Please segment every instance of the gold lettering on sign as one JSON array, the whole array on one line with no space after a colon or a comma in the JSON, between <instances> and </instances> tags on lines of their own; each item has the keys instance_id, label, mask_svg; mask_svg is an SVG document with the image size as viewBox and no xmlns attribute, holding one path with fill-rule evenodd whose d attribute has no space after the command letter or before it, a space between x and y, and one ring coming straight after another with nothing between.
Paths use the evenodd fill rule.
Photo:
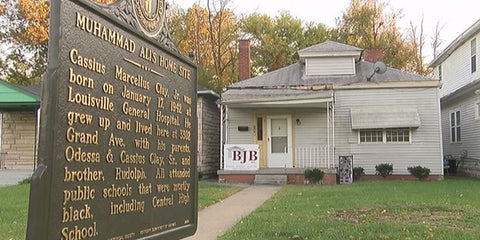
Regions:
<instances>
[{"instance_id":1,"label":"gold lettering on sign","mask_svg":"<svg viewBox=\"0 0 480 240\"><path fill-rule=\"evenodd\" d=\"M93 96L89 93L90 94L85 94L74 92L73 88L72 87L68 87L68 96L67 101L71 103L79 104L85 106L96 108L107 111L113 111L114 109L114 105L110 98L106 96L98 97Z\"/></svg>"},{"instance_id":2,"label":"gold lettering on sign","mask_svg":"<svg viewBox=\"0 0 480 240\"><path fill-rule=\"evenodd\" d=\"M73 127L68 127L66 133L66 138L69 143L78 143L87 144L98 145L98 131L94 131L94 133L77 132Z\"/></svg>"},{"instance_id":3,"label":"gold lettering on sign","mask_svg":"<svg viewBox=\"0 0 480 240\"><path fill-rule=\"evenodd\" d=\"M177 63L173 60L161 55L159 57L159 66L164 69L173 73L176 73L177 71Z\"/></svg>"},{"instance_id":4,"label":"gold lettering on sign","mask_svg":"<svg viewBox=\"0 0 480 240\"><path fill-rule=\"evenodd\" d=\"M90 125L92 122L93 116L89 114L74 112L72 111L67 113L67 122L69 126L71 126L75 123L85 124L86 125Z\"/></svg>"},{"instance_id":5,"label":"gold lettering on sign","mask_svg":"<svg viewBox=\"0 0 480 240\"><path fill-rule=\"evenodd\" d=\"M173 206L174 204L174 196L172 193L170 196L166 196L160 197L154 196L152 199L152 207L155 208L160 208L164 207Z\"/></svg>"},{"instance_id":6,"label":"gold lettering on sign","mask_svg":"<svg viewBox=\"0 0 480 240\"><path fill-rule=\"evenodd\" d=\"M175 179L176 178L190 178L190 169L183 168L182 170L177 169L173 169L169 171L169 178Z\"/></svg>"},{"instance_id":7,"label":"gold lettering on sign","mask_svg":"<svg viewBox=\"0 0 480 240\"><path fill-rule=\"evenodd\" d=\"M79 240L89 238L93 238L97 236L98 236L97 226L97 222L93 222L91 226L85 227L74 226L73 229L66 227L62 228L61 232L62 238L60 239L65 240Z\"/></svg>"},{"instance_id":8,"label":"gold lettering on sign","mask_svg":"<svg viewBox=\"0 0 480 240\"><path fill-rule=\"evenodd\" d=\"M130 119L126 121L118 120L117 119L117 123L116 126L117 130L124 131L131 131L131 121Z\"/></svg>"},{"instance_id":9,"label":"gold lettering on sign","mask_svg":"<svg viewBox=\"0 0 480 240\"><path fill-rule=\"evenodd\" d=\"M89 186L77 186L75 189L71 190L64 190L63 193L64 197L62 198L64 199L63 204L64 205L68 202L84 201L89 200L93 200L95 197L95 189L93 189Z\"/></svg>"},{"instance_id":10,"label":"gold lettering on sign","mask_svg":"<svg viewBox=\"0 0 480 240\"><path fill-rule=\"evenodd\" d=\"M140 201L136 199L133 199L129 201L123 200L119 203L110 202L110 215L116 215L129 213L134 212L139 212L143 213L145 209L145 201Z\"/></svg>"},{"instance_id":11,"label":"gold lettering on sign","mask_svg":"<svg viewBox=\"0 0 480 240\"><path fill-rule=\"evenodd\" d=\"M116 72L115 73L115 78L120 81L130 84L130 85L148 90L150 89L150 82L146 81L142 75L133 75L126 72L124 72L123 68L116 65L115 68Z\"/></svg>"},{"instance_id":12,"label":"gold lettering on sign","mask_svg":"<svg viewBox=\"0 0 480 240\"><path fill-rule=\"evenodd\" d=\"M92 78L83 76L79 74L75 74L73 70L73 68L69 68L69 82L75 84L79 86L86 87L92 89L94 89L94 81Z\"/></svg>"},{"instance_id":13,"label":"gold lettering on sign","mask_svg":"<svg viewBox=\"0 0 480 240\"><path fill-rule=\"evenodd\" d=\"M135 42L129 39L123 35L115 31L88 17L77 12L76 17L76 22L75 26L80 29L88 33L114 45L131 53L135 52L136 46Z\"/></svg>"},{"instance_id":14,"label":"gold lettering on sign","mask_svg":"<svg viewBox=\"0 0 480 240\"><path fill-rule=\"evenodd\" d=\"M144 109L137 108L130 106L128 102L124 102L122 106L122 112L126 115L134 117L146 119L148 120L150 117L150 108Z\"/></svg>"},{"instance_id":15,"label":"gold lettering on sign","mask_svg":"<svg viewBox=\"0 0 480 240\"><path fill-rule=\"evenodd\" d=\"M123 185L125 186L116 186L115 184L111 184L111 186L103 189L103 192L102 197L105 198L112 198L123 197L127 197L132 195L132 187L128 184Z\"/></svg>"},{"instance_id":16,"label":"gold lettering on sign","mask_svg":"<svg viewBox=\"0 0 480 240\"><path fill-rule=\"evenodd\" d=\"M136 167L132 169L133 168L128 167L127 169L123 169L119 167L116 167L115 170L115 180L135 180L137 183L138 181L147 179L145 171L143 168L138 169Z\"/></svg>"},{"instance_id":17,"label":"gold lettering on sign","mask_svg":"<svg viewBox=\"0 0 480 240\"><path fill-rule=\"evenodd\" d=\"M77 49L72 49L69 55L71 63L86 69L103 75L106 71L106 66L103 64L97 61L96 58L90 58L82 56Z\"/></svg>"},{"instance_id":18,"label":"gold lettering on sign","mask_svg":"<svg viewBox=\"0 0 480 240\"><path fill-rule=\"evenodd\" d=\"M63 223L79 221L93 218L93 214L91 212L91 207L87 204L85 204L80 210L75 208L71 206L67 208L63 206L62 223Z\"/></svg>"},{"instance_id":19,"label":"gold lettering on sign","mask_svg":"<svg viewBox=\"0 0 480 240\"><path fill-rule=\"evenodd\" d=\"M191 80L191 72L188 68L181 66L179 68L178 75L183 78L189 80Z\"/></svg>"},{"instance_id":20,"label":"gold lettering on sign","mask_svg":"<svg viewBox=\"0 0 480 240\"><path fill-rule=\"evenodd\" d=\"M80 182L103 181L105 180L104 174L102 170L90 170L92 169L88 167L81 170L69 170L68 166L64 168L64 182L75 182L73 181Z\"/></svg>"},{"instance_id":21,"label":"gold lettering on sign","mask_svg":"<svg viewBox=\"0 0 480 240\"><path fill-rule=\"evenodd\" d=\"M152 185L151 183L147 184L141 183L140 184L138 187L138 191L140 195L147 195L152 193Z\"/></svg>"},{"instance_id":22,"label":"gold lettering on sign","mask_svg":"<svg viewBox=\"0 0 480 240\"><path fill-rule=\"evenodd\" d=\"M146 106L148 108L152 98L153 97L139 93L138 93L127 88L128 87L124 85L123 88L123 92L122 90L121 96L126 99L140 103Z\"/></svg>"},{"instance_id":23,"label":"gold lettering on sign","mask_svg":"<svg viewBox=\"0 0 480 240\"><path fill-rule=\"evenodd\" d=\"M141 46L140 55L139 53L140 58L144 59L151 62L155 64L157 61L157 53L154 51L146 47Z\"/></svg>"},{"instance_id":24,"label":"gold lettering on sign","mask_svg":"<svg viewBox=\"0 0 480 240\"><path fill-rule=\"evenodd\" d=\"M124 164L145 164L146 160L145 161L145 156L137 153L133 154L127 153L126 151L122 151L120 154L120 162Z\"/></svg>"}]
</instances>

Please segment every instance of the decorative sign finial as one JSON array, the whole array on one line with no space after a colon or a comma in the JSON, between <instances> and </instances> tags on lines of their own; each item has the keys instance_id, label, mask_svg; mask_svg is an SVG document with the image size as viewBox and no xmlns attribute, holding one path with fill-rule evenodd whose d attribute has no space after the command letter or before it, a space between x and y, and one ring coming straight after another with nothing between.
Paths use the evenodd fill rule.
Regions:
<instances>
[{"instance_id":1,"label":"decorative sign finial","mask_svg":"<svg viewBox=\"0 0 480 240\"><path fill-rule=\"evenodd\" d=\"M160 34L163 28L165 19L166 11L166 5L165 0L132 0L132 3L135 17L143 33L150 37L154 38Z\"/></svg>"}]
</instances>

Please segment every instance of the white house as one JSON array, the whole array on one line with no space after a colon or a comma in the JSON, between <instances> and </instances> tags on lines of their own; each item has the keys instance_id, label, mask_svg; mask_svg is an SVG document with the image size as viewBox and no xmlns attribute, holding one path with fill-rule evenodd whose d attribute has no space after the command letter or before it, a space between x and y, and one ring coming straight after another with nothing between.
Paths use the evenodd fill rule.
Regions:
<instances>
[{"instance_id":1,"label":"white house","mask_svg":"<svg viewBox=\"0 0 480 240\"><path fill-rule=\"evenodd\" d=\"M430 65L434 69L435 77L441 80L443 84L442 90L441 101L442 126L444 154L447 156L451 156L455 159L460 171L466 174L476 176L480 176L480 65L478 59L478 55L480 52L480 19L453 41L439 56L434 59Z\"/></svg>"},{"instance_id":2,"label":"white house","mask_svg":"<svg viewBox=\"0 0 480 240\"><path fill-rule=\"evenodd\" d=\"M353 167L364 167L367 176L375 177L375 165L383 163L392 163L394 169L392 178L409 179L408 167L421 165L430 169L432 178L443 178L440 118L439 93L439 81L389 67L384 74L372 75L374 71L374 63L364 60L364 49L330 41L298 51L301 61L291 65L263 75L232 84L222 95L221 101L223 106L222 142L225 146L219 176L221 182L264 182L269 176L274 182L291 183L304 183L304 170L308 168L322 168L327 174L323 182L334 183L340 156L353 156ZM250 164L245 169L237 166L244 162L254 162L258 160L257 166Z\"/></svg>"}]
</instances>

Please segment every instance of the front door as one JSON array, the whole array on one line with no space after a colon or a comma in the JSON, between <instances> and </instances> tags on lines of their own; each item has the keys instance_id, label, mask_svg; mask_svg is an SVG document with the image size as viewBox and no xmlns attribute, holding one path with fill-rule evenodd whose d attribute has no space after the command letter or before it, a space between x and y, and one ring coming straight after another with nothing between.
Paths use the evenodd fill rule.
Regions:
<instances>
[{"instance_id":1,"label":"front door","mask_svg":"<svg viewBox=\"0 0 480 240\"><path fill-rule=\"evenodd\" d=\"M292 127L290 115L280 115L276 116L268 116L267 119L267 152L268 168L293 168L292 157L292 144L291 131Z\"/></svg>"}]
</instances>

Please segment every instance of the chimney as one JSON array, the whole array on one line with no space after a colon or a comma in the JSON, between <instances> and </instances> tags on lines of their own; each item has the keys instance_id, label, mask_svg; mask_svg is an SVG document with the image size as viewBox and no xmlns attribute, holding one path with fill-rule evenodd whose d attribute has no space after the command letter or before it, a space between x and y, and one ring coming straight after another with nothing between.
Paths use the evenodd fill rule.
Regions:
<instances>
[{"instance_id":1,"label":"chimney","mask_svg":"<svg viewBox=\"0 0 480 240\"><path fill-rule=\"evenodd\" d=\"M383 56L383 49L380 47L369 47L364 50L364 60L370 62L374 63L382 60Z\"/></svg>"},{"instance_id":2,"label":"chimney","mask_svg":"<svg viewBox=\"0 0 480 240\"><path fill-rule=\"evenodd\" d=\"M250 59L251 55L250 46L250 40L246 39L240 39L239 42L239 81L242 81L251 78L251 68Z\"/></svg>"}]
</instances>

